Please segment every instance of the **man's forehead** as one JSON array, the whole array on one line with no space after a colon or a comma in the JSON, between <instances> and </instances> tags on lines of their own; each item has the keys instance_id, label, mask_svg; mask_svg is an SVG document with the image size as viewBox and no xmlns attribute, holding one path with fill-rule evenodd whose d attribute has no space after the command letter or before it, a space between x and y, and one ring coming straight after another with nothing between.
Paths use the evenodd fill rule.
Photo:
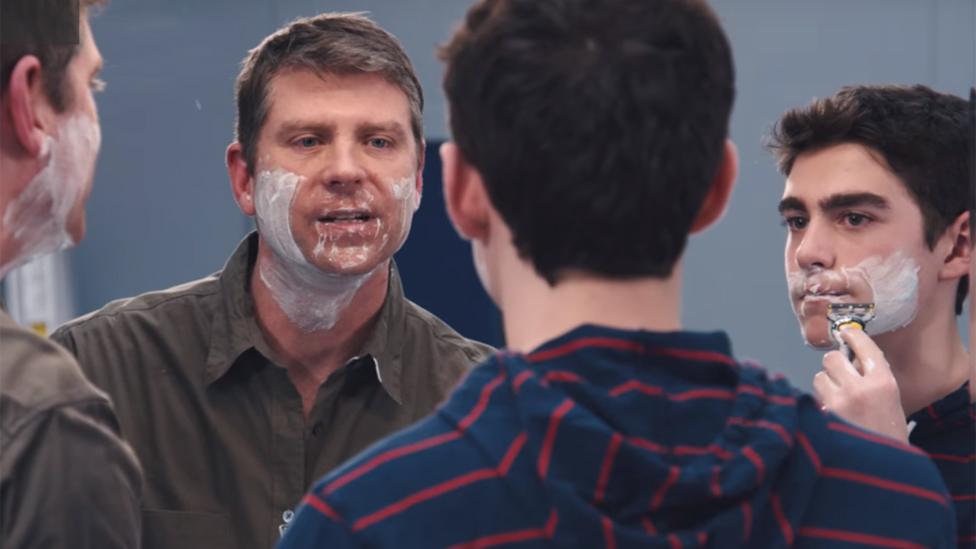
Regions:
<instances>
[{"instance_id":1,"label":"man's forehead","mask_svg":"<svg viewBox=\"0 0 976 549\"><path fill-rule=\"evenodd\" d=\"M394 132L418 147L412 128L412 115L407 97L404 91L378 73L322 74L307 68L289 69L277 72L270 80L265 102L267 113L260 129L261 134L269 137L295 131L345 131L349 129L358 132ZM392 99L389 93L394 93L403 100Z\"/></svg>"},{"instance_id":2,"label":"man's forehead","mask_svg":"<svg viewBox=\"0 0 976 549\"><path fill-rule=\"evenodd\" d=\"M903 181L892 171L879 153L857 144L841 144L816 151L805 153L798 156L784 185L783 198L795 198L809 203L813 203L829 196L841 194L873 194L885 197L903 196L910 199L907 187Z\"/></svg>"}]
</instances>

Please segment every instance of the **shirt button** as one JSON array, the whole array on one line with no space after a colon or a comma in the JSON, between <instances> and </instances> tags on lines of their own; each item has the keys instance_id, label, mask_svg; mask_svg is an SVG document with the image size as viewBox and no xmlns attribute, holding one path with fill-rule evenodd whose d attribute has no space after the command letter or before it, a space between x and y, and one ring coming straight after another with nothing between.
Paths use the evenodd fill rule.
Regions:
<instances>
[{"instance_id":1,"label":"shirt button","mask_svg":"<svg viewBox=\"0 0 976 549\"><path fill-rule=\"evenodd\" d=\"M320 436L324 428L323 427L322 423L317 423L313 426L312 430L312 434L317 437Z\"/></svg>"}]
</instances>

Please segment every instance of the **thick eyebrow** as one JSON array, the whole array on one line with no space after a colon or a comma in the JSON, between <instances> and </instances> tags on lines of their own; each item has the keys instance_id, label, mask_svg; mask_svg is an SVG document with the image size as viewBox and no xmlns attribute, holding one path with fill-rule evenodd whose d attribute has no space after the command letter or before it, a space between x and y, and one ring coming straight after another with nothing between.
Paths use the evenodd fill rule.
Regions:
<instances>
[{"instance_id":1,"label":"thick eyebrow","mask_svg":"<svg viewBox=\"0 0 976 549\"><path fill-rule=\"evenodd\" d=\"M779 202L778 209L779 213L781 214L788 210L807 212L807 207L803 201L795 197L785 197Z\"/></svg>"},{"instance_id":2,"label":"thick eyebrow","mask_svg":"<svg viewBox=\"0 0 976 549\"><path fill-rule=\"evenodd\" d=\"M844 193L831 195L824 198L819 201L819 208L825 212L830 212L849 208L868 207L872 207L877 209L886 210L890 207L889 202L883 197L874 193L864 192L859 193Z\"/></svg>"}]
</instances>

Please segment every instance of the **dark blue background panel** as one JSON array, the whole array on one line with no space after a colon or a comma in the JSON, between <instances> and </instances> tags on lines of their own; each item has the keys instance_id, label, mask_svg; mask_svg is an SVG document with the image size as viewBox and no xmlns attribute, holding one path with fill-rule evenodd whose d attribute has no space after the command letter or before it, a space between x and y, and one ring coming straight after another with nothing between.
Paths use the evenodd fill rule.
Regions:
<instances>
[{"instance_id":1,"label":"dark blue background panel","mask_svg":"<svg viewBox=\"0 0 976 549\"><path fill-rule=\"evenodd\" d=\"M424 173L424 186L422 204L415 216L409 237L396 258L402 277L407 297L437 315L463 335L498 347L502 345L503 337L499 312L481 286L472 262L470 244L459 237L448 219L444 205L441 162L438 151L442 141L428 141Z\"/></svg>"}]
</instances>

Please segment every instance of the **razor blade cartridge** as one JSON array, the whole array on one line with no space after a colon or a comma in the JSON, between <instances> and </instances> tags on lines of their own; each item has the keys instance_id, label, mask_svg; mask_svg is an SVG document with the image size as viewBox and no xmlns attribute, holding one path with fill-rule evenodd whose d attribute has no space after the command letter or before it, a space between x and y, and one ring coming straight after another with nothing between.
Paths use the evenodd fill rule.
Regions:
<instances>
[{"instance_id":1,"label":"razor blade cartridge","mask_svg":"<svg viewBox=\"0 0 976 549\"><path fill-rule=\"evenodd\" d=\"M843 328L850 327L850 328L865 329L867 323L875 317L875 303L832 303L828 305L827 317L831 324L831 331L839 331Z\"/></svg>"}]
</instances>

